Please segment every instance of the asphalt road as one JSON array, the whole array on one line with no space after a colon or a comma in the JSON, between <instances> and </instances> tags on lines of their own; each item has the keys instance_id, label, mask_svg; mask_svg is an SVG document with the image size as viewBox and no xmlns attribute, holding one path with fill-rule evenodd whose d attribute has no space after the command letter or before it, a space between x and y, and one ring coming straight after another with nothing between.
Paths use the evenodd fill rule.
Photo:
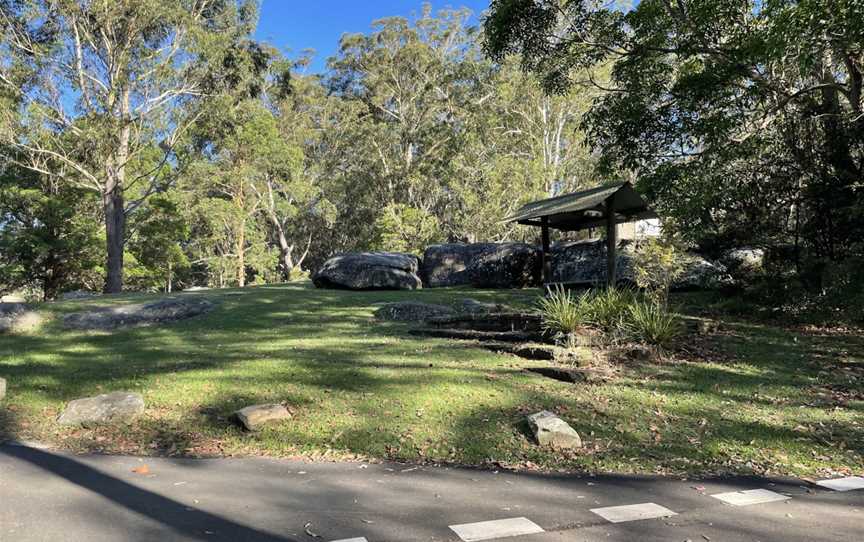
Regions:
<instances>
[{"instance_id":1,"label":"asphalt road","mask_svg":"<svg viewBox=\"0 0 864 542\"><path fill-rule=\"evenodd\" d=\"M579 541L634 542L668 541L715 542L759 541L763 542L864 541L864 490L834 492L800 480L737 477L705 480L626 476L564 476L394 464L314 463L250 458L202 460L69 455L32 447L5 445L0 446L0 541L275 541L311 542L358 539L370 542L397 541L461 541L451 525L521 518L546 532L505 538L513 542ZM653 502L677 514L670 517L611 523L591 509ZM710 495L765 488L788 500L733 507ZM508 521L469 527L480 536L507 535Z\"/></svg>"}]
</instances>

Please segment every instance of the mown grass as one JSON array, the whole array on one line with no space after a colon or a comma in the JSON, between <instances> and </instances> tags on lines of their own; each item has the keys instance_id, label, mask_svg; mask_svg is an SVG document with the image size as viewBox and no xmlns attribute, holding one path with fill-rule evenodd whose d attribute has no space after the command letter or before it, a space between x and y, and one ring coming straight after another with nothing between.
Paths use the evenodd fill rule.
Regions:
<instances>
[{"instance_id":1,"label":"mown grass","mask_svg":"<svg viewBox=\"0 0 864 542\"><path fill-rule=\"evenodd\" d=\"M861 336L795 332L762 325L728 322L723 332L706 340L687 340L690 353L669 362L623 366L614 380L600 385L569 385L522 370L540 364L462 343L412 336L405 325L375 321L371 315L381 302L410 299L447 304L466 297L529 306L540 292L441 289L412 292L357 292L316 290L307 285L283 285L185 294L213 298L219 306L206 316L171 324L106 332L63 331L52 321L30 335L0 336L0 374L10 382L8 396L0 405L0 433L9 438L38 440L73 450L176 455L264 455L326 459L380 458L587 471L707 473L724 472L811 475L864 470L864 340ZM147 404L146 414L129 426L68 429L53 422L67 400L114 390L139 390ZM581 433L587 449L579 453L561 453L534 446L525 434L524 415L543 408L556 411ZM294 418L251 435L240 430L229 420L231 412L248 404L285 401ZM144 296L130 296L48 304L44 310L55 317L91 306L140 301Z\"/></svg>"}]
</instances>

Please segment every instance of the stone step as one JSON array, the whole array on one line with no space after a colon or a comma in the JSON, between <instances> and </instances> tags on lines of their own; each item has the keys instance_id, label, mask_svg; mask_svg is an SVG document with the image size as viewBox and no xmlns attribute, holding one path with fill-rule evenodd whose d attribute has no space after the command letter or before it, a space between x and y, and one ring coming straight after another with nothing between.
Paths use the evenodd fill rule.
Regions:
<instances>
[{"instance_id":1,"label":"stone step","mask_svg":"<svg viewBox=\"0 0 864 542\"><path fill-rule=\"evenodd\" d=\"M542 339L542 334L533 332L517 331L486 331L469 329L437 328L422 328L413 331L413 333L418 335L439 338L445 338L468 341L522 343L537 341Z\"/></svg>"},{"instance_id":2,"label":"stone step","mask_svg":"<svg viewBox=\"0 0 864 542\"><path fill-rule=\"evenodd\" d=\"M514 331L541 332L541 321L540 316L532 313L511 312L513 313L464 314L445 316L440 316L427 319L426 323L432 327L452 329L462 329L480 331L492 331L505 332Z\"/></svg>"},{"instance_id":3,"label":"stone step","mask_svg":"<svg viewBox=\"0 0 864 542\"><path fill-rule=\"evenodd\" d=\"M497 342L483 342L481 346L486 349L496 352L512 354L525 359L536 360L555 360L558 353L559 348L553 345L536 343L515 343Z\"/></svg>"}]
</instances>

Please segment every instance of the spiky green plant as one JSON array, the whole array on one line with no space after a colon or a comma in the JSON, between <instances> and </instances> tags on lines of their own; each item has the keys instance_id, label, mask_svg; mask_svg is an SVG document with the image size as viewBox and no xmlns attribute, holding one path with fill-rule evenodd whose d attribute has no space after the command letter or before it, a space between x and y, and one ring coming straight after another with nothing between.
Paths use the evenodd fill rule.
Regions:
<instances>
[{"instance_id":1,"label":"spiky green plant","mask_svg":"<svg viewBox=\"0 0 864 542\"><path fill-rule=\"evenodd\" d=\"M678 316L656 301L651 300L637 301L628 306L627 312L620 324L621 330L626 337L633 341L665 349L671 348L683 331L683 326Z\"/></svg>"},{"instance_id":2,"label":"spiky green plant","mask_svg":"<svg viewBox=\"0 0 864 542\"><path fill-rule=\"evenodd\" d=\"M537 305L537 311L540 316L543 329L552 334L561 334L566 335L571 334L587 326L589 322L586 312L585 294L576 296L562 286L558 285L550 289L548 295L540 299Z\"/></svg>"}]
</instances>

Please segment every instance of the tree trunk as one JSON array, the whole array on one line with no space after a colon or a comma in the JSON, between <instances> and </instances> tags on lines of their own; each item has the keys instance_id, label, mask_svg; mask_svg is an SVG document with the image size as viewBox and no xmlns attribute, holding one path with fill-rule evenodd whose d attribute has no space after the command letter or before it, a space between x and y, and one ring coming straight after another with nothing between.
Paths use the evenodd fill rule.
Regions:
<instances>
[{"instance_id":1,"label":"tree trunk","mask_svg":"<svg viewBox=\"0 0 864 542\"><path fill-rule=\"evenodd\" d=\"M277 226L277 234L280 251L280 262L283 269L283 273L286 280L290 279L290 274L294 268L293 253L294 246L289 244L280 225Z\"/></svg>"},{"instance_id":2,"label":"tree trunk","mask_svg":"<svg viewBox=\"0 0 864 542\"><path fill-rule=\"evenodd\" d=\"M106 279L103 291L107 293L121 293L123 283L123 255L124 251L126 218L124 196L125 170L129 152L130 129L128 121L129 107L129 90L123 90L120 95L120 113L121 127L118 136L118 147L113 156L108 159L106 166L106 176L104 189L102 194L106 228L107 257L106 264Z\"/></svg>"},{"instance_id":3,"label":"tree trunk","mask_svg":"<svg viewBox=\"0 0 864 542\"><path fill-rule=\"evenodd\" d=\"M124 198L120 187L115 186L113 190L103 196L103 205L105 217L107 258L106 263L106 278L103 293L117 293L122 292L123 259L125 228Z\"/></svg>"},{"instance_id":4,"label":"tree trunk","mask_svg":"<svg viewBox=\"0 0 864 542\"><path fill-rule=\"evenodd\" d=\"M236 251L237 251L237 282L239 287L245 287L245 219L241 217L240 221L238 224L238 231Z\"/></svg>"}]
</instances>

